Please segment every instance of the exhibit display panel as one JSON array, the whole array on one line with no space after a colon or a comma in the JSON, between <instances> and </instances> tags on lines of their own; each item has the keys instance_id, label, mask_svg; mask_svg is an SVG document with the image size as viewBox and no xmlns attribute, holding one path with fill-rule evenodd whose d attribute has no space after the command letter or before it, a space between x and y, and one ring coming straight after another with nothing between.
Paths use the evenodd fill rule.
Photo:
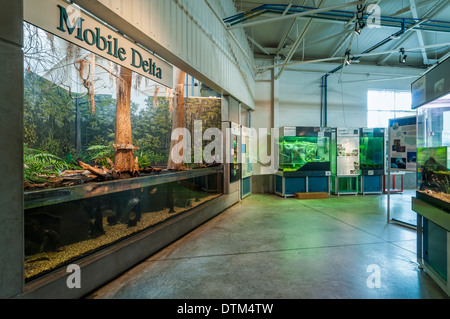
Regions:
<instances>
[{"instance_id":1,"label":"exhibit display panel","mask_svg":"<svg viewBox=\"0 0 450 319\"><path fill-rule=\"evenodd\" d=\"M360 170L360 131L356 128L337 128L333 130L332 139L332 178L332 192L337 195L350 194L358 194Z\"/></svg>"},{"instance_id":2,"label":"exhibit display panel","mask_svg":"<svg viewBox=\"0 0 450 319\"><path fill-rule=\"evenodd\" d=\"M417 253L418 261L427 272L446 293L450 296L450 285L448 279L448 274L450 270L450 158L449 150L450 144L450 88L445 89L444 81L447 85L450 58L442 63L418 80L412 86L414 108L418 107L417 112L417 184L416 197L412 198L413 209L418 215L417 227L418 233L417 242L418 246Z\"/></svg>"},{"instance_id":3,"label":"exhibit display panel","mask_svg":"<svg viewBox=\"0 0 450 319\"><path fill-rule=\"evenodd\" d=\"M409 172L416 174L417 168L417 116L408 116L406 117L394 118L389 120L387 149L388 156L386 168L386 174L383 187L384 192L388 194L387 205L387 218L388 222L399 224L403 226L415 229L417 225L416 213L412 209L403 208L403 201L408 200L415 194L415 190L404 186L404 181L405 175ZM398 194L393 196L390 194Z\"/></svg>"},{"instance_id":4,"label":"exhibit display panel","mask_svg":"<svg viewBox=\"0 0 450 319\"><path fill-rule=\"evenodd\" d=\"M409 171L414 172L416 171L417 143L416 141L417 137L417 120L416 116L411 117L397 118L389 120L389 169L393 171Z\"/></svg>"},{"instance_id":5,"label":"exhibit display panel","mask_svg":"<svg viewBox=\"0 0 450 319\"><path fill-rule=\"evenodd\" d=\"M281 127L279 133L279 141L278 145L279 157L279 167L278 171L275 175L275 193L282 196L293 196L297 193L329 193L330 189L329 187L331 171L331 129L318 127Z\"/></svg>"},{"instance_id":6,"label":"exhibit display panel","mask_svg":"<svg viewBox=\"0 0 450 319\"><path fill-rule=\"evenodd\" d=\"M186 148L182 148L185 162L179 163L181 168L173 168L170 163L173 156L171 138L174 122L183 116L176 109L173 90L158 81L159 74L155 60L143 62L150 69L154 68L152 76L148 77L110 59L105 58L108 54L99 55L24 21L24 178L25 282L31 282L64 267L123 242L127 239L162 225L211 201L223 194L223 165L213 162L207 164L193 162ZM182 123L188 131L194 120L202 121L205 129L214 127L220 130L221 120L221 99L192 99L186 101ZM117 38L108 42L105 37L111 31L104 26L91 31L86 17L84 36L90 46L96 31L102 44L110 45L111 54L124 57L126 53L134 55L124 59L128 63L137 63L137 56L148 56L140 46L121 50L119 46L124 40L114 33ZM55 19L66 27L64 7L55 5L62 14Z\"/></svg>"},{"instance_id":7,"label":"exhibit display panel","mask_svg":"<svg viewBox=\"0 0 450 319\"><path fill-rule=\"evenodd\" d=\"M386 130L383 128L360 128L360 154L361 172L360 193L365 194L381 194L382 192L383 177L385 170L386 153L385 146L385 136Z\"/></svg>"}]
</instances>

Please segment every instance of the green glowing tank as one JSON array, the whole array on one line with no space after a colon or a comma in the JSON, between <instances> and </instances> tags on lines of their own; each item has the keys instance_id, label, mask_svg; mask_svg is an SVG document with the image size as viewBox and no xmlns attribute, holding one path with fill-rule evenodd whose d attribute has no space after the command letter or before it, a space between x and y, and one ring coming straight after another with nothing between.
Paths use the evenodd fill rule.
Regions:
<instances>
[{"instance_id":1,"label":"green glowing tank","mask_svg":"<svg viewBox=\"0 0 450 319\"><path fill-rule=\"evenodd\" d=\"M294 128L283 128L280 133L279 144L279 169L283 171L330 171L330 147L331 133L325 132L324 129L309 127L296 127Z\"/></svg>"},{"instance_id":2,"label":"green glowing tank","mask_svg":"<svg viewBox=\"0 0 450 319\"><path fill-rule=\"evenodd\" d=\"M385 128L375 128L367 129L363 128L365 129L361 129L360 136L360 166L361 170L384 170L385 156Z\"/></svg>"}]
</instances>

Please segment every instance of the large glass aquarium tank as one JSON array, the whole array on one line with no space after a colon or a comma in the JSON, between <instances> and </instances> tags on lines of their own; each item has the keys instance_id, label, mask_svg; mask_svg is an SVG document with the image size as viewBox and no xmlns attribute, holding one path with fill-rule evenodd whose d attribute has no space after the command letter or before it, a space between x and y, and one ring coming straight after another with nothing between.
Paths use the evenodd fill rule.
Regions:
<instances>
[{"instance_id":1,"label":"large glass aquarium tank","mask_svg":"<svg viewBox=\"0 0 450 319\"><path fill-rule=\"evenodd\" d=\"M306 127L285 127L280 130L279 145L279 169L286 172L295 171L330 171L330 151L331 133L324 128Z\"/></svg>"},{"instance_id":2,"label":"large glass aquarium tank","mask_svg":"<svg viewBox=\"0 0 450 319\"><path fill-rule=\"evenodd\" d=\"M164 223L194 211L199 206L215 199L223 194L223 166L219 163L182 163L182 167L175 167L171 161L171 133L175 119L180 120L179 111L175 111L174 90L166 86L29 24L24 22L24 179L25 281L29 282L148 230L154 229ZM221 128L221 99L189 97L184 100L184 127L191 131L194 121L202 121L203 131L209 128Z\"/></svg>"}]
</instances>

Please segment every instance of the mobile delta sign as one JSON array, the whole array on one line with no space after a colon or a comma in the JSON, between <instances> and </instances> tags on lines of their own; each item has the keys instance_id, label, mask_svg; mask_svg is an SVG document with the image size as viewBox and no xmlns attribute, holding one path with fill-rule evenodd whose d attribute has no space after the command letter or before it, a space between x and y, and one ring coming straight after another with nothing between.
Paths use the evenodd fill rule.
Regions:
<instances>
[{"instance_id":1,"label":"mobile delta sign","mask_svg":"<svg viewBox=\"0 0 450 319\"><path fill-rule=\"evenodd\" d=\"M165 86L172 88L173 84L173 70L172 66L151 54L142 48L105 25L97 21L83 12L77 7L60 0L24 0L24 20L55 35L122 66L129 68L129 69Z\"/></svg>"}]
</instances>

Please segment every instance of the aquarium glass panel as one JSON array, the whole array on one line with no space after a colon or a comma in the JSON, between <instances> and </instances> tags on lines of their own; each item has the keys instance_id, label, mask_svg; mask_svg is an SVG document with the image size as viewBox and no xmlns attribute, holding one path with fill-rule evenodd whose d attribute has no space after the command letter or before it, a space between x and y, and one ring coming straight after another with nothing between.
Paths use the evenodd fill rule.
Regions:
<instances>
[{"instance_id":1,"label":"aquarium glass panel","mask_svg":"<svg viewBox=\"0 0 450 319\"><path fill-rule=\"evenodd\" d=\"M448 210L450 209L450 154L449 150L450 144L450 95L447 95L418 109L418 145L417 162L418 170L417 179L418 183L417 188L417 195L421 198L430 201L435 204Z\"/></svg>"},{"instance_id":2,"label":"aquarium glass panel","mask_svg":"<svg viewBox=\"0 0 450 319\"><path fill-rule=\"evenodd\" d=\"M120 186L115 182L107 182L89 186L78 186L50 191L39 191L25 194L25 275L26 281L30 281L111 245L156 226L176 216L184 213L219 196L222 192L222 176L219 172L206 175L159 184L151 180L157 178L164 179L164 175L140 178L134 181L121 181ZM73 196L81 199L70 200Z\"/></svg>"},{"instance_id":3,"label":"aquarium glass panel","mask_svg":"<svg viewBox=\"0 0 450 319\"><path fill-rule=\"evenodd\" d=\"M360 152L361 158L361 169L383 169L384 165L384 138L380 137L363 137L360 142L361 154Z\"/></svg>"},{"instance_id":4,"label":"aquarium glass panel","mask_svg":"<svg viewBox=\"0 0 450 319\"><path fill-rule=\"evenodd\" d=\"M314 165L314 163L330 163L330 137L281 137L279 144L279 168L284 171L313 170L328 170L331 168L323 169L317 169L318 165Z\"/></svg>"},{"instance_id":5,"label":"aquarium glass panel","mask_svg":"<svg viewBox=\"0 0 450 319\"><path fill-rule=\"evenodd\" d=\"M384 143L385 143L384 133L384 129L372 129L368 130L363 129L361 130L360 145L360 165L361 169L366 170L380 170L384 169L385 153Z\"/></svg>"}]
</instances>

